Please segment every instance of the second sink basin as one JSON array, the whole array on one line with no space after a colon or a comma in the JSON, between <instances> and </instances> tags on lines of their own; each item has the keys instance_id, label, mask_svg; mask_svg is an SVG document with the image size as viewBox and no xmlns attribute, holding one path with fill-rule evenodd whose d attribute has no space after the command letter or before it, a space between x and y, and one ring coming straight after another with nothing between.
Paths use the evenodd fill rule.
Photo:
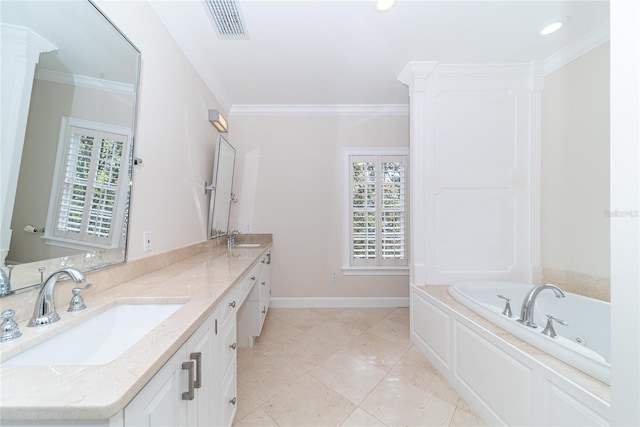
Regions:
<instances>
[{"instance_id":1,"label":"second sink basin","mask_svg":"<svg viewBox=\"0 0 640 427\"><path fill-rule=\"evenodd\" d=\"M73 365L99 365L109 363L121 355L134 344L182 306L182 304L121 304L113 307L88 319L84 322L49 339L3 362L3 366Z\"/></svg>"},{"instance_id":2,"label":"second sink basin","mask_svg":"<svg viewBox=\"0 0 640 427\"><path fill-rule=\"evenodd\" d=\"M256 248L261 246L261 244L259 243L240 243L236 244L236 247L241 248Z\"/></svg>"}]
</instances>

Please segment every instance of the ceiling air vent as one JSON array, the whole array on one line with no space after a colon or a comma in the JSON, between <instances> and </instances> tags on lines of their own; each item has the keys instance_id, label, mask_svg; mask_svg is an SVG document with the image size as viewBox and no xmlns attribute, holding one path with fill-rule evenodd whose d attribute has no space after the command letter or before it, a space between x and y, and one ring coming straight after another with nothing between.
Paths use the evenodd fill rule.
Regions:
<instances>
[{"instance_id":1,"label":"ceiling air vent","mask_svg":"<svg viewBox=\"0 0 640 427\"><path fill-rule=\"evenodd\" d=\"M248 38L237 1L233 0L205 0L205 3L215 25L220 38L225 39L246 39Z\"/></svg>"}]
</instances>

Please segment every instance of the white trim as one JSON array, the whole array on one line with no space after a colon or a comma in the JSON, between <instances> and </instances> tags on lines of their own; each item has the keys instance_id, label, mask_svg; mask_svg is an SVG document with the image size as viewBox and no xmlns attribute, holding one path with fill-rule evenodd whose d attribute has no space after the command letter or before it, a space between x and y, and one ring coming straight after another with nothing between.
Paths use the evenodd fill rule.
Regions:
<instances>
[{"instance_id":1,"label":"white trim","mask_svg":"<svg viewBox=\"0 0 640 427\"><path fill-rule=\"evenodd\" d=\"M406 156L409 160L409 147L344 147L341 149L342 163L342 184L340 187L342 193L341 197L342 201L341 211L342 223L342 270L344 275L367 275L366 270L371 271L370 275L405 275L405 272L398 272L388 273L389 267L365 267L356 272L358 268L350 266L350 244L349 240L350 232L350 226L349 215L346 211L350 205L350 200L349 188L345 183L350 181L350 155L374 156L385 155ZM408 269L409 265L400 267ZM408 252L409 247L405 248ZM408 239L410 234L407 234Z\"/></svg>"},{"instance_id":2,"label":"white trim","mask_svg":"<svg viewBox=\"0 0 640 427\"><path fill-rule=\"evenodd\" d=\"M316 297L296 297L292 298L271 298L270 307L273 308L380 308L409 307L409 297Z\"/></svg>"},{"instance_id":3,"label":"white trim","mask_svg":"<svg viewBox=\"0 0 640 427\"><path fill-rule=\"evenodd\" d=\"M610 40L610 23L608 20L599 26L579 39L553 54L544 60L544 74L545 76L553 72L577 58L606 42Z\"/></svg>"},{"instance_id":4,"label":"white trim","mask_svg":"<svg viewBox=\"0 0 640 427\"><path fill-rule=\"evenodd\" d=\"M45 69L38 69L35 78L39 80L88 88L113 93L135 96L135 88L133 84L129 84L113 81L66 73Z\"/></svg>"},{"instance_id":5,"label":"white trim","mask_svg":"<svg viewBox=\"0 0 640 427\"><path fill-rule=\"evenodd\" d=\"M268 105L249 104L245 105L233 105L229 112L229 116L238 116L247 115L258 116L262 115L277 116L329 116L352 115L360 116L367 115L375 116L379 115L402 116L408 116L409 112L409 108L407 104L338 104L331 105L297 104Z\"/></svg>"},{"instance_id":6,"label":"white trim","mask_svg":"<svg viewBox=\"0 0 640 427\"><path fill-rule=\"evenodd\" d=\"M362 267L355 266L343 265L342 270L343 275L348 276L364 275L377 276L409 276L409 266L390 266L372 267L368 266Z\"/></svg>"}]
</instances>

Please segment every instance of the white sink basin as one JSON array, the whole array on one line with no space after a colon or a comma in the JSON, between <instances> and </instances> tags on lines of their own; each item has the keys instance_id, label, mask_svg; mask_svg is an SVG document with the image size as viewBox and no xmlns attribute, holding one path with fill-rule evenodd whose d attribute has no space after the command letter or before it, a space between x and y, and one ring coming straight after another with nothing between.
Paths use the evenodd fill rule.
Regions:
<instances>
[{"instance_id":1,"label":"white sink basin","mask_svg":"<svg viewBox=\"0 0 640 427\"><path fill-rule=\"evenodd\" d=\"M259 243L240 243L235 245L237 246L235 247L242 248L256 248L261 246L261 244Z\"/></svg>"},{"instance_id":2,"label":"white sink basin","mask_svg":"<svg viewBox=\"0 0 640 427\"><path fill-rule=\"evenodd\" d=\"M182 304L124 304L115 306L90 318L77 326L65 331L42 343L25 351L2 363L5 366L67 365L99 365L109 363L121 355L134 344L182 306Z\"/></svg>"}]
</instances>

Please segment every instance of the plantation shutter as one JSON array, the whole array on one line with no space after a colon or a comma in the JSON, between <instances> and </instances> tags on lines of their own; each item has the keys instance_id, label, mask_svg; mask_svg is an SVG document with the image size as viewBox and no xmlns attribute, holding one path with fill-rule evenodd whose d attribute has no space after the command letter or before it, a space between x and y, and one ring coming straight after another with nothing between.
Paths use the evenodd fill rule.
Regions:
<instances>
[{"instance_id":1,"label":"plantation shutter","mask_svg":"<svg viewBox=\"0 0 640 427\"><path fill-rule=\"evenodd\" d=\"M406 236L406 156L349 156L350 163L351 236L350 240L351 252L351 266L396 266L407 265Z\"/></svg>"},{"instance_id":2,"label":"plantation shutter","mask_svg":"<svg viewBox=\"0 0 640 427\"><path fill-rule=\"evenodd\" d=\"M57 201L54 228L50 234L55 237L98 247L116 247L119 243L119 228L115 223L115 208L121 195L127 176L127 162L124 158L128 136L114 133L74 126L69 126L65 159L60 180L59 196Z\"/></svg>"}]
</instances>

